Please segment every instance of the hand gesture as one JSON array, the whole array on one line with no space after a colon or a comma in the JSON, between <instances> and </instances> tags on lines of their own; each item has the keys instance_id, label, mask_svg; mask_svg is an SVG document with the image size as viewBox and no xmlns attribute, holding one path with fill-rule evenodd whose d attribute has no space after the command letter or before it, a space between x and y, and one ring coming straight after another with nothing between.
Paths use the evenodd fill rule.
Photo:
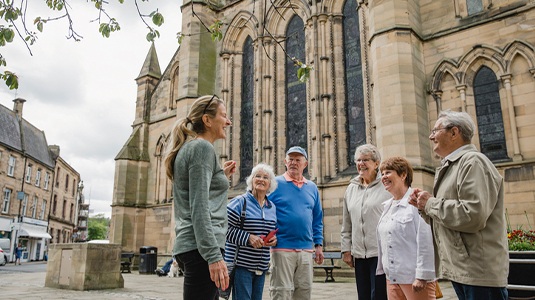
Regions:
<instances>
[{"instance_id":1,"label":"hand gesture","mask_svg":"<svg viewBox=\"0 0 535 300\"><path fill-rule=\"evenodd\" d=\"M236 170L236 162L231 160L225 162L223 168L224 172L228 179Z\"/></svg>"}]
</instances>

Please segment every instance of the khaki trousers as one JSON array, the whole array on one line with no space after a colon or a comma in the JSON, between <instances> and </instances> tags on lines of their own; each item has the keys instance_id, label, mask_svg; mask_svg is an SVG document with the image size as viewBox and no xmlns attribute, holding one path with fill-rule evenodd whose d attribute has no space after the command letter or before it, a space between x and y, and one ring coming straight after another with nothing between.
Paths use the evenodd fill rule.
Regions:
<instances>
[{"instance_id":1,"label":"khaki trousers","mask_svg":"<svg viewBox=\"0 0 535 300\"><path fill-rule=\"evenodd\" d=\"M311 299L313 272L313 260L311 252L301 251L275 251L271 253L271 266L270 289L271 300L307 300Z\"/></svg>"}]
</instances>

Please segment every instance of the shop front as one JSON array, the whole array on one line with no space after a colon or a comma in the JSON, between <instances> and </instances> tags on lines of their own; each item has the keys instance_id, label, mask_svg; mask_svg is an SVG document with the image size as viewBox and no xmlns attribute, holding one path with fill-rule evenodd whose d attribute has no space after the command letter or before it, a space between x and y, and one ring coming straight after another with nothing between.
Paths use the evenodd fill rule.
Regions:
<instances>
[{"instance_id":1,"label":"shop front","mask_svg":"<svg viewBox=\"0 0 535 300\"><path fill-rule=\"evenodd\" d=\"M40 220L24 217L21 223L14 223L14 230L18 240L18 244L21 244L22 252L21 262L43 260L47 249L47 240L51 239L51 235L47 233L48 222Z\"/></svg>"}]
</instances>

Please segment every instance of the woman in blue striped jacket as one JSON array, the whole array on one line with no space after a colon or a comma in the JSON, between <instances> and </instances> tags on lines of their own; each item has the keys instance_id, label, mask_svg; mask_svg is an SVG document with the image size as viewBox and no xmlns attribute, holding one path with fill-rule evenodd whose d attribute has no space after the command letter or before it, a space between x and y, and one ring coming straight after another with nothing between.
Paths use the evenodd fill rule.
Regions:
<instances>
[{"instance_id":1,"label":"woman in blue striped jacket","mask_svg":"<svg viewBox=\"0 0 535 300\"><path fill-rule=\"evenodd\" d=\"M234 258L237 244L239 246L232 295L232 300L245 300L262 299L265 277L265 273L268 269L270 257L269 247L276 246L277 241L275 235L266 243L261 236L267 237L270 232L275 230L277 220L275 205L265 197L277 188L277 182L271 166L261 163L254 167L246 181L247 185L247 192L232 199L227 206L228 220L228 227L225 250L225 261L232 262ZM240 228L240 216L246 200L246 216L242 231Z\"/></svg>"}]
</instances>

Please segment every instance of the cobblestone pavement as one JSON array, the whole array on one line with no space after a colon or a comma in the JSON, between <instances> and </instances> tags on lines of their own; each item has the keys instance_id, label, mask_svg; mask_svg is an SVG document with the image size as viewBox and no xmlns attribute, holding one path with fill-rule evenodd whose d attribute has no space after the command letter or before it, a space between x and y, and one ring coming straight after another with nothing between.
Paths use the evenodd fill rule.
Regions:
<instances>
[{"instance_id":1,"label":"cobblestone pavement","mask_svg":"<svg viewBox=\"0 0 535 300\"><path fill-rule=\"evenodd\" d=\"M123 274L125 284L124 288L119 289L96 291L74 291L44 287L46 272L26 272L15 269L19 266L9 265L0 268L0 299L79 299L83 300L96 299L102 300L109 299L182 299L182 293L183 277L176 278L160 277L153 275L140 275L136 272ZM354 278L337 278L335 283L323 283L324 277L314 277L312 299L327 299L331 300L340 299L357 299L355 282ZM440 286L444 295L444 300L457 299L450 283L441 281ZM269 278L266 278L266 285L264 289L263 299L269 300Z\"/></svg>"}]
</instances>

